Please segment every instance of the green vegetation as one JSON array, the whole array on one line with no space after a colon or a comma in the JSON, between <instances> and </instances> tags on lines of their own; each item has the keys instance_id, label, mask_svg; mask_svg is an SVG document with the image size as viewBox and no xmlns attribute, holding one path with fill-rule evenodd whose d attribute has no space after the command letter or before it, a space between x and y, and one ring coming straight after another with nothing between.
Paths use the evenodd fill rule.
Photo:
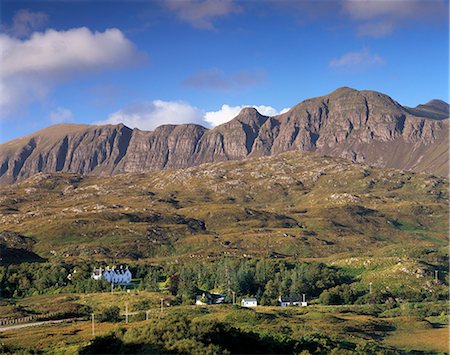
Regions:
<instances>
[{"instance_id":1,"label":"green vegetation","mask_svg":"<svg viewBox=\"0 0 450 355\"><path fill-rule=\"evenodd\" d=\"M4 353L16 352L73 353L270 353L333 353L337 354L368 353L408 354L426 350L430 353L447 350L447 328L433 322L438 316L430 315L445 312L446 302L420 303L421 312L415 312L417 304L410 304L396 308L397 314L386 305L365 305L332 307L326 306L290 307L285 308L260 306L255 309L247 309L230 305L219 305L206 307L192 306L169 306L161 313L157 303L150 302L148 322L136 316L130 318L130 323L126 324L123 316L118 320L96 323L96 337L91 337L91 323L88 317L85 321L28 328L3 332L0 341ZM132 310L145 299L151 299L163 296L139 291L134 294L120 293L88 294L80 295L76 302L85 303L93 309L114 302L124 311L124 301L130 302ZM22 300L29 306L33 307L45 300L40 297ZM409 344L403 341L409 332L419 336ZM55 301L55 296L46 296L45 303ZM97 309L96 314L106 313L107 308ZM419 333L424 331L426 338Z\"/></svg>"},{"instance_id":2,"label":"green vegetation","mask_svg":"<svg viewBox=\"0 0 450 355\"><path fill-rule=\"evenodd\" d=\"M129 353L142 352L165 353L307 353L392 353L412 351L446 351L443 331L448 327L447 307L449 278L447 182L430 175L378 169L309 154L286 153L269 158L210 164L183 170L114 176L110 178L84 177L69 174L41 175L7 188L0 188L0 212L1 216L0 249L3 263L0 267L0 319L52 314L52 318L82 317L86 319L73 324L51 325L22 330L26 336L12 330L0 334L1 352L95 353L102 351ZM135 278L131 286L111 289L108 283L91 280L93 267L127 264ZM201 293L223 293L227 304L204 307L191 306ZM297 297L306 294L308 307L278 307L278 296ZM256 297L259 305L255 311L231 305L234 291L238 304L243 297ZM90 312L96 313L98 338L92 339L89 319ZM124 324L124 303L129 305L131 323ZM166 311L160 313L161 297ZM147 310L150 320L144 321Z\"/></svg>"},{"instance_id":3,"label":"green vegetation","mask_svg":"<svg viewBox=\"0 0 450 355\"><path fill-rule=\"evenodd\" d=\"M352 164L344 160L309 154L290 152L275 156L236 162L215 163L182 170L169 170L148 174L129 174L103 178L70 174L38 175L15 185L0 188L0 212L2 216L2 232L9 231L28 236L33 242L29 248L43 258L103 260L110 262L127 259L158 262L162 259L213 259L219 256L278 258L315 258L354 255L395 245L418 245L424 247L439 248L447 244L448 218L448 194L446 180L425 174L387 170Z\"/></svg>"},{"instance_id":4,"label":"green vegetation","mask_svg":"<svg viewBox=\"0 0 450 355\"><path fill-rule=\"evenodd\" d=\"M231 290L239 297L257 297L260 305L277 305L279 296L298 297L305 293L309 301L314 300L319 303L333 305L343 304L388 303L395 305L409 301L431 301L447 299L448 275L446 271L448 256L437 251L414 248L410 250L380 252L383 256L375 254L366 257L338 259L328 263L313 261L292 261L284 259L248 259L223 257L207 263L200 263L195 260L184 260L176 263L163 261L159 264L149 264L142 262L129 264L130 269L136 277L134 284L128 288L150 291L165 291L176 298L178 303L193 304L196 295L210 291L221 292L227 295L226 301L231 302ZM14 298L43 294L102 292L109 292L111 288L109 284L91 279L91 271L99 264L94 262L72 263L58 261L43 263L25 263L0 267L0 285L3 297ZM435 280L435 271L441 272L439 280ZM369 283L372 283L372 293L369 293ZM390 253L403 256L389 256Z\"/></svg>"},{"instance_id":5,"label":"green vegetation","mask_svg":"<svg viewBox=\"0 0 450 355\"><path fill-rule=\"evenodd\" d=\"M118 306L112 306L103 310L101 314L100 313L99 321L102 322L114 322L112 323L118 322L121 320L120 309Z\"/></svg>"},{"instance_id":6,"label":"green vegetation","mask_svg":"<svg viewBox=\"0 0 450 355\"><path fill-rule=\"evenodd\" d=\"M304 351L311 353L319 353L351 349L355 350L356 345L331 339L327 336L318 332L304 335L300 339L296 340L285 334L271 334L259 331L256 326L255 331L245 331L222 322L201 320L193 321L186 316L177 315L170 316L161 320L152 320L149 325L132 328L128 330L122 329L108 335L94 339L91 343L80 351L81 354L110 353L160 353L164 354L171 353L175 354L184 353L194 354L229 353L252 354L281 354L298 353ZM379 350L384 348L380 346L375 347Z\"/></svg>"}]
</instances>

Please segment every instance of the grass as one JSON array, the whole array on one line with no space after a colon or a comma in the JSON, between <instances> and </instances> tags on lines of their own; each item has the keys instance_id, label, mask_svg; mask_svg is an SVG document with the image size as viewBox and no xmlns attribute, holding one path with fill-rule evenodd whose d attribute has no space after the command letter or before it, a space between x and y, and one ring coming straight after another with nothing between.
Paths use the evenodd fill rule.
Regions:
<instances>
[{"instance_id":1,"label":"grass","mask_svg":"<svg viewBox=\"0 0 450 355\"><path fill-rule=\"evenodd\" d=\"M158 302L160 294L141 292L131 296L127 294L112 294L105 293L80 295L46 296L33 297L23 300L22 304L32 307L57 301L63 297L75 299L75 302L89 305L97 313L109 305L117 305L122 308L127 300L131 303L130 309L133 309L134 301L152 298L150 318L156 318L170 316L181 317L186 316L196 322L207 321L221 321L247 331L258 331L269 334L289 333L295 340L308 333L320 332L334 338L359 344L369 340L404 350L444 352L448 350L448 327L444 324L442 328L433 328L430 323L417 317L404 317L378 318L376 314L361 314L363 309L369 310L370 306L364 305L357 306L333 307L316 306L283 308L279 307L258 307L254 309L242 309L238 306L222 305L204 307L192 306L173 306L165 309L163 314L160 313ZM91 339L91 322L87 320L74 323L53 324L8 331L0 333L0 340L3 344L37 349L53 353L74 353ZM96 323L96 335L106 334L121 327L138 327L144 325L146 321L138 321L130 316L130 323Z\"/></svg>"},{"instance_id":2,"label":"grass","mask_svg":"<svg viewBox=\"0 0 450 355\"><path fill-rule=\"evenodd\" d=\"M448 326L444 328L418 329L398 330L386 337L385 342L387 344L406 351L409 350L424 351L445 353L449 353L449 331Z\"/></svg>"},{"instance_id":3,"label":"grass","mask_svg":"<svg viewBox=\"0 0 450 355\"><path fill-rule=\"evenodd\" d=\"M51 349L58 352L68 354L75 354L80 345L85 344L92 338L92 326L90 321L80 321L82 322L70 323L69 322L24 328L1 333L0 341L7 345L19 346L23 348L40 349ZM104 334L116 329L123 325L107 323L96 323L95 329L97 335Z\"/></svg>"}]
</instances>

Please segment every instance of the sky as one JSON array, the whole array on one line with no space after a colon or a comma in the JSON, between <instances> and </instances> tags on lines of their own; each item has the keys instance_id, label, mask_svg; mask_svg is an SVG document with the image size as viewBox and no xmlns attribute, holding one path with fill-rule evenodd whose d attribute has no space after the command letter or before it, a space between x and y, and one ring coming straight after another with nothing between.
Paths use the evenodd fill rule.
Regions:
<instances>
[{"instance_id":1,"label":"sky","mask_svg":"<svg viewBox=\"0 0 450 355\"><path fill-rule=\"evenodd\" d=\"M403 105L413 107L433 99L449 100L449 0L317 0L313 1L261 0L183 0L151 1L65 0L39 1L2 0L0 32L0 143L25 135L54 124L65 123L106 124L123 123L130 127L151 130L162 124L197 123L209 128L230 120L245 106L253 106L263 114L271 116L281 113L307 98L325 95L342 86L383 92Z\"/></svg>"}]
</instances>

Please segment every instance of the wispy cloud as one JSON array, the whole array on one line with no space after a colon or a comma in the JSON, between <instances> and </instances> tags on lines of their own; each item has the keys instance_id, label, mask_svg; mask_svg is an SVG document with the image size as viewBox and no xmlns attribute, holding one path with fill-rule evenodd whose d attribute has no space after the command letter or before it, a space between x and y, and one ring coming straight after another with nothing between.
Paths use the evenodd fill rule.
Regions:
<instances>
[{"instance_id":1,"label":"wispy cloud","mask_svg":"<svg viewBox=\"0 0 450 355\"><path fill-rule=\"evenodd\" d=\"M4 24L1 29L12 36L17 37L25 37L29 36L32 32L43 27L48 20L48 15L43 12L33 12L27 9L23 9L16 12L12 20L10 25Z\"/></svg>"},{"instance_id":2,"label":"wispy cloud","mask_svg":"<svg viewBox=\"0 0 450 355\"><path fill-rule=\"evenodd\" d=\"M409 27L426 24L448 22L449 0L324 0L310 1L276 0L264 0L265 4L274 11L280 11L286 16L294 18L298 24L305 25L311 22L333 22L333 18L339 18L345 21L345 24L354 28L357 35L367 37L386 37L400 28ZM257 2L246 2L246 6L250 5Z\"/></svg>"},{"instance_id":3,"label":"wispy cloud","mask_svg":"<svg viewBox=\"0 0 450 355\"><path fill-rule=\"evenodd\" d=\"M362 36L381 37L391 34L399 27L408 25L412 25L444 19L448 20L448 1L444 0L432 0L428 1L422 0L393 0L389 1L377 0L344 0L342 3L342 12L356 22L358 34Z\"/></svg>"},{"instance_id":4,"label":"wispy cloud","mask_svg":"<svg viewBox=\"0 0 450 355\"><path fill-rule=\"evenodd\" d=\"M374 22L370 22L364 23L359 25L357 31L360 36L365 36L377 38L381 37L385 37L393 32L395 28L395 24L390 21L378 21Z\"/></svg>"},{"instance_id":5,"label":"wispy cloud","mask_svg":"<svg viewBox=\"0 0 450 355\"><path fill-rule=\"evenodd\" d=\"M6 116L34 101L45 99L55 86L76 76L118 67L133 65L142 61L146 57L117 29L108 29L103 32L93 32L84 27L64 31L48 30L42 33L38 32L33 33L30 38L22 40L6 34L0 34L0 88L1 92L0 107L1 116Z\"/></svg>"},{"instance_id":6,"label":"wispy cloud","mask_svg":"<svg viewBox=\"0 0 450 355\"><path fill-rule=\"evenodd\" d=\"M189 87L203 89L226 90L241 90L261 84L266 80L266 76L264 72L260 70L252 71L238 71L227 75L222 70L215 68L211 68L209 69L203 70L191 76L182 82L184 85Z\"/></svg>"},{"instance_id":7,"label":"wispy cloud","mask_svg":"<svg viewBox=\"0 0 450 355\"><path fill-rule=\"evenodd\" d=\"M51 122L55 124L58 123L64 123L69 122L73 120L73 115L72 111L66 108L60 106L50 113L50 118Z\"/></svg>"},{"instance_id":8,"label":"wispy cloud","mask_svg":"<svg viewBox=\"0 0 450 355\"><path fill-rule=\"evenodd\" d=\"M232 0L192 0L188 1L184 0L169 0L164 3L169 10L175 13L178 18L196 28L206 30L215 30L214 20L234 13L238 13L243 9Z\"/></svg>"},{"instance_id":9,"label":"wispy cloud","mask_svg":"<svg viewBox=\"0 0 450 355\"><path fill-rule=\"evenodd\" d=\"M342 69L352 71L360 71L376 66L381 65L385 63L384 59L379 55L371 52L369 48L364 48L359 51L349 52L342 55L341 57L332 59L329 64L329 67L335 69Z\"/></svg>"}]
</instances>

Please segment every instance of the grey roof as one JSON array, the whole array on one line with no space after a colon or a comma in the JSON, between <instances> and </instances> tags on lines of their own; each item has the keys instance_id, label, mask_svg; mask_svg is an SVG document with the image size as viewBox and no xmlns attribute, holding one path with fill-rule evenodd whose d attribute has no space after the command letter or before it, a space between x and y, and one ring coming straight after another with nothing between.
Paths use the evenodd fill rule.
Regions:
<instances>
[{"instance_id":1,"label":"grey roof","mask_svg":"<svg viewBox=\"0 0 450 355\"><path fill-rule=\"evenodd\" d=\"M243 298L242 301L247 302L255 302L257 301L256 298Z\"/></svg>"},{"instance_id":2,"label":"grey roof","mask_svg":"<svg viewBox=\"0 0 450 355\"><path fill-rule=\"evenodd\" d=\"M301 299L298 297L283 297L282 295L281 300L281 302L301 302Z\"/></svg>"}]
</instances>

